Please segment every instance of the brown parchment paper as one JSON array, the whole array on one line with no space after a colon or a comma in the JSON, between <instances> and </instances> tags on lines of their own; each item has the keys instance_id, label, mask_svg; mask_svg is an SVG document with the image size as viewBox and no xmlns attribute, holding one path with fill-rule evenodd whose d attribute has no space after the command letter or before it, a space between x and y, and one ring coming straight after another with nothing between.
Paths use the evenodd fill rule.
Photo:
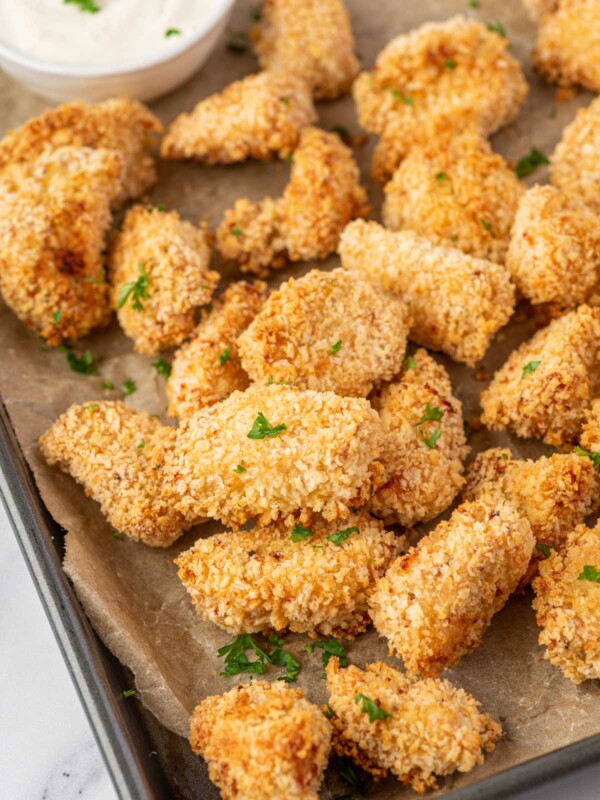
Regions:
<instances>
[{"instance_id":1,"label":"brown parchment paper","mask_svg":"<svg viewBox=\"0 0 600 800\"><path fill-rule=\"evenodd\" d=\"M106 644L133 672L142 703L170 730L185 737L189 712L208 694L223 692L236 685L237 678L219 676L222 665L215 652L232 637L197 618L176 575L173 559L199 536L212 535L220 526L210 523L192 531L166 551L113 538L97 507L70 478L43 464L36 443L40 434L72 403L123 396L118 388L126 378L134 379L138 390L126 399L132 406L165 416L164 380L150 366L151 359L135 353L114 321L109 329L89 337L77 350L90 349L98 362L99 377L80 376L69 369L63 352L43 348L39 339L29 332L0 301L0 392L49 512L67 530L65 568L91 621ZM434 797L600 731L598 681L576 687L542 659L529 594L513 598L494 620L481 648L445 675L474 695L504 726L507 734L481 768L446 780ZM584 92L565 102L557 102L554 89L532 74L530 56L534 31L518 0L483 0L478 11L466 11L464 0L377 0L349 0L360 58L368 68L388 39L426 21L446 19L456 13L467 13L486 22L500 20L506 27L513 51L524 64L532 90L518 121L494 139L494 147L510 159L518 159L534 146L550 154L564 126L573 118L576 108L590 101ZM277 162L210 168L191 164L168 162L159 164L159 180L151 199L177 209L187 218L217 224L223 211L240 195L255 199L280 192L287 181L288 164ZM199 99L257 68L253 55L228 53L224 40L200 74L178 91L153 105L166 124L180 111L190 109ZM15 126L46 108L44 101L27 93L6 76L0 74L0 128ZM327 700L319 652L305 653L306 637L289 636L287 645L303 663L298 683L316 703ZM170 736L171 756L187 766L176 782L183 797L219 796L204 784L204 767L196 774L197 758L187 756L187 742ZM499 366L513 347L533 332L534 321L516 317L499 336L482 363L490 371ZM485 383L476 380L473 371L444 359L468 417L478 415L478 397ZM327 129L340 124L359 134L352 100L348 97L319 107L320 124ZM549 450L541 445L479 431L472 437L473 452L498 444L510 444L520 456L537 456ZM385 643L372 631L349 645L349 659L357 664L388 657ZM377 217L382 190L367 180L373 140L356 151ZM370 788L368 797L385 799L415 796L392 779ZM234 12L229 33L248 29L253 0L241 0ZM330 769L322 795L329 799L344 786ZM288 268L274 276L273 284L316 265L308 264ZM102 379L112 379L117 390L103 393ZM530 181L547 182L547 170L541 168ZM234 275L221 267L221 289ZM336 265L336 256L320 266Z\"/></svg>"}]
</instances>

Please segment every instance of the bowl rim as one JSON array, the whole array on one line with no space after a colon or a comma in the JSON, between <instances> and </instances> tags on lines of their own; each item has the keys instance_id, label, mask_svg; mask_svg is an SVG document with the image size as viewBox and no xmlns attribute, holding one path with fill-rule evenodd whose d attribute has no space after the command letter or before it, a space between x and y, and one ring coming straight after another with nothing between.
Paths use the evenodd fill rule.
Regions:
<instances>
[{"instance_id":1,"label":"bowl rim","mask_svg":"<svg viewBox=\"0 0 600 800\"><path fill-rule=\"evenodd\" d=\"M214 0L214 5L206 15L200 28L191 39L185 39L176 47L158 57L154 55L118 62L110 62L103 64L63 64L38 59L13 49L0 41L0 59L4 59L24 68L40 73L68 78L109 77L129 74L168 63L194 47L211 32L231 10L237 0Z\"/></svg>"}]
</instances>

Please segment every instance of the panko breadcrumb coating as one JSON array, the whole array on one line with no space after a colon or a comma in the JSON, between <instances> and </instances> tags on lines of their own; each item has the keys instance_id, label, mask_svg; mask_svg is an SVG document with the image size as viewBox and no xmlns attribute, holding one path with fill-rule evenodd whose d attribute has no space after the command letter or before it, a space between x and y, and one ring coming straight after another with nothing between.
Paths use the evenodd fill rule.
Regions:
<instances>
[{"instance_id":1,"label":"panko breadcrumb coating","mask_svg":"<svg viewBox=\"0 0 600 800\"><path fill-rule=\"evenodd\" d=\"M309 87L303 79L287 72L262 72L231 83L223 92L212 95L198 103L192 112L180 114L171 124L161 144L162 158L193 159L209 164L226 164L243 161L248 158L265 159L274 153L284 158L296 148L301 128L315 122L317 118Z\"/></svg>"},{"instance_id":2,"label":"panko breadcrumb coating","mask_svg":"<svg viewBox=\"0 0 600 800\"><path fill-rule=\"evenodd\" d=\"M318 800L318 791L327 762L331 744L331 728L321 710L306 700L303 690L291 688L283 683L257 680L248 685L239 685L225 694L208 697L195 708L190 720L190 743L193 751L205 758L208 763L210 779L219 787L224 800Z\"/></svg>"},{"instance_id":3,"label":"panko breadcrumb coating","mask_svg":"<svg viewBox=\"0 0 600 800\"><path fill-rule=\"evenodd\" d=\"M138 205L128 211L121 227L112 237L108 259L112 306L126 335L133 339L135 351L152 355L170 347L178 346L189 337L195 327L195 308L209 302L220 278L219 273L209 270L211 252L207 232L181 219L176 211L163 211Z\"/></svg>"},{"instance_id":4,"label":"panko breadcrumb coating","mask_svg":"<svg viewBox=\"0 0 600 800\"><path fill-rule=\"evenodd\" d=\"M252 283L241 281L229 285L222 296L211 304L210 310L206 310L190 341L183 345L176 353L171 366L171 374L165 387L169 403L168 415L172 417L186 417L229 396L233 391L246 389L250 383L250 379L242 367L236 339L247 327L258 312L265 296L266 284L259 281Z\"/></svg>"},{"instance_id":5,"label":"panko breadcrumb coating","mask_svg":"<svg viewBox=\"0 0 600 800\"><path fill-rule=\"evenodd\" d=\"M23 322L39 333L53 346L65 340L75 341L95 328L106 324L110 317L108 291L103 264L105 237L111 223L110 205L122 189L123 160L115 151L68 146L44 153L35 161L11 164L0 175L0 290L6 302Z\"/></svg>"},{"instance_id":6,"label":"panko breadcrumb coating","mask_svg":"<svg viewBox=\"0 0 600 800\"><path fill-rule=\"evenodd\" d=\"M381 459L387 475L387 482L377 490L370 504L370 511L390 522L397 522L406 527L434 518L450 506L463 484L463 462L468 452L464 432L461 403L453 395L449 377L445 369L423 350L419 350L406 361L402 375L383 390L374 405L379 409L385 433L384 451Z\"/></svg>"},{"instance_id":7,"label":"panko breadcrumb coating","mask_svg":"<svg viewBox=\"0 0 600 800\"><path fill-rule=\"evenodd\" d=\"M377 579L383 576L390 561L405 549L405 538L384 530L381 523L363 512L330 523L314 516L305 528L279 523L246 531L228 532L198 540L193 548L180 555L175 562L179 568L179 576L201 616L233 634L288 630L299 633L317 632L324 635L349 638L365 631L369 624L368 599Z\"/></svg>"},{"instance_id":8,"label":"panko breadcrumb coating","mask_svg":"<svg viewBox=\"0 0 600 800\"><path fill-rule=\"evenodd\" d=\"M330 694L329 705L333 712L333 746L339 756L349 756L362 768L374 774L376 779L389 772L420 793L437 786L436 776L446 776L456 771L467 772L484 761L484 752L492 751L503 730L488 714L478 711L479 703L470 695L445 680L432 678L418 679L398 671L381 662L367 664L364 671L353 665L340 669L338 657L332 657L326 667L327 687ZM363 697L372 702L390 716L371 721L363 706Z\"/></svg>"},{"instance_id":9,"label":"panko breadcrumb coating","mask_svg":"<svg viewBox=\"0 0 600 800\"><path fill-rule=\"evenodd\" d=\"M585 414L585 420L582 431L580 442L581 447L586 450L596 453L600 453L600 398L596 398L591 403Z\"/></svg>"},{"instance_id":10,"label":"panko breadcrumb coating","mask_svg":"<svg viewBox=\"0 0 600 800\"><path fill-rule=\"evenodd\" d=\"M371 613L377 632L389 640L390 649L403 659L407 672L434 677L479 647L494 614L501 610L527 570L535 543L529 522L518 514L511 504L492 496L486 496L477 501L464 503L455 510L449 520L442 522L405 555L393 562L383 579L379 580L370 600Z\"/></svg>"},{"instance_id":11,"label":"panko breadcrumb coating","mask_svg":"<svg viewBox=\"0 0 600 800\"><path fill-rule=\"evenodd\" d=\"M600 578L600 523L591 529L581 524L568 536L565 546L558 551L552 551L547 559L541 562L538 577L533 584L536 596L532 605L537 613L537 621L542 630L539 636L539 643L546 646L545 658L562 670L565 676L577 684L587 680L600 679Z\"/></svg>"},{"instance_id":12,"label":"panko breadcrumb coating","mask_svg":"<svg viewBox=\"0 0 600 800\"><path fill-rule=\"evenodd\" d=\"M600 303L600 216L590 209L577 197L570 197L553 186L532 186L522 198L515 219L506 260L506 265L518 290L534 304L552 303L564 308L572 308L584 302L594 305Z\"/></svg>"},{"instance_id":13,"label":"panko breadcrumb coating","mask_svg":"<svg viewBox=\"0 0 600 800\"><path fill-rule=\"evenodd\" d=\"M348 91L360 66L354 52L354 40L349 17L342 0L265 0L260 9L260 20L251 28L250 37L262 69L277 71L289 71L307 82L316 100L327 100L334 99Z\"/></svg>"},{"instance_id":14,"label":"panko breadcrumb coating","mask_svg":"<svg viewBox=\"0 0 600 800\"><path fill-rule=\"evenodd\" d=\"M524 186L500 155L493 153L488 143L479 133L471 129L458 134L450 131L411 149L385 188L385 200L382 211L384 224L393 230L410 229L430 239L436 244L457 248L478 258L504 263L511 227Z\"/></svg>"},{"instance_id":15,"label":"panko breadcrumb coating","mask_svg":"<svg viewBox=\"0 0 600 800\"><path fill-rule=\"evenodd\" d=\"M596 98L589 106L578 111L573 122L564 128L561 139L551 158L551 175L552 183L567 194L579 197L595 211L600 214L600 98Z\"/></svg>"},{"instance_id":16,"label":"panko breadcrumb coating","mask_svg":"<svg viewBox=\"0 0 600 800\"><path fill-rule=\"evenodd\" d=\"M368 212L367 197L359 182L359 171L349 148L345 146L337 133L329 133L311 127L302 129L298 148L294 152L290 179L281 198L274 200L268 197L256 203L240 198L231 209L227 210L216 233L218 249L224 258L239 263L243 271L266 275L272 269L283 266L286 260L294 261L322 259L335 252L341 232L349 221Z\"/></svg>"},{"instance_id":17,"label":"panko breadcrumb coating","mask_svg":"<svg viewBox=\"0 0 600 800\"><path fill-rule=\"evenodd\" d=\"M333 391L341 395L367 396L374 386L391 379L400 369L403 361L409 322L401 302L383 293L359 276L341 268L330 272L314 270L297 280L291 278L269 297L254 320L238 340L242 365L253 381L264 383L269 381L288 382L299 388L320 391Z\"/></svg>"},{"instance_id":18,"label":"panko breadcrumb coating","mask_svg":"<svg viewBox=\"0 0 600 800\"><path fill-rule=\"evenodd\" d=\"M125 98L114 98L99 103L75 102L61 105L29 120L19 128L7 132L0 142L0 172L11 163L20 163L33 161L44 152L68 145L79 147L102 148L118 151L124 162L123 184L121 192L114 202L119 205L142 194L157 180L154 161L150 153L158 133L162 132L162 123L141 103Z\"/></svg>"},{"instance_id":19,"label":"panko breadcrumb coating","mask_svg":"<svg viewBox=\"0 0 600 800\"><path fill-rule=\"evenodd\" d=\"M510 319L514 306L514 290L504 266L475 258L456 249L438 247L412 231L395 232L387 230L377 223L357 220L346 227L340 240L339 251L343 266L358 273L403 301L412 320L410 337L419 344L446 353L455 359L472 366L483 357L494 334Z\"/></svg>"},{"instance_id":20,"label":"panko breadcrumb coating","mask_svg":"<svg viewBox=\"0 0 600 800\"><path fill-rule=\"evenodd\" d=\"M600 393L600 374L598 367L600 356L600 309L583 305L555 320L511 353L504 365L496 372L490 385L481 395L482 414L481 419L484 425L493 430L509 430L521 437L541 438L548 444L558 446L572 443L579 437L586 412L593 398Z\"/></svg>"},{"instance_id":21,"label":"panko breadcrumb coating","mask_svg":"<svg viewBox=\"0 0 600 800\"><path fill-rule=\"evenodd\" d=\"M556 10L560 0L521 0L530 18L534 21L538 21L543 16Z\"/></svg>"},{"instance_id":22,"label":"panko breadcrumb coating","mask_svg":"<svg viewBox=\"0 0 600 800\"><path fill-rule=\"evenodd\" d=\"M154 547L165 547L171 544L190 526L162 495L160 473L150 465L155 451L159 450L173 431L145 412L137 411L123 403L103 401L71 406L39 440L40 449L48 464L57 466L84 486L86 495L100 503L102 512L115 529L133 539Z\"/></svg>"},{"instance_id":23,"label":"panko breadcrumb coating","mask_svg":"<svg viewBox=\"0 0 600 800\"><path fill-rule=\"evenodd\" d=\"M527 94L528 88L519 62L509 53L507 39L478 22L459 15L443 22L428 23L414 30L396 37L382 50L372 71L361 73L354 84L353 90L361 127L382 137L374 153L373 172L375 179L383 181L390 177L399 163L414 145L431 141L437 133L447 130L461 131L472 125L486 137L515 118Z\"/></svg>"}]
</instances>

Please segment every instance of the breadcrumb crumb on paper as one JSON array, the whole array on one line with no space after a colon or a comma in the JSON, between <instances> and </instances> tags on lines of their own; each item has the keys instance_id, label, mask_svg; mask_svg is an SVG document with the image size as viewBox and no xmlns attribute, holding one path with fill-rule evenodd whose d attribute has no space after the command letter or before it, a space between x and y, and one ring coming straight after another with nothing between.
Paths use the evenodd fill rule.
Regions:
<instances>
[{"instance_id":1,"label":"breadcrumb crumb on paper","mask_svg":"<svg viewBox=\"0 0 600 800\"><path fill-rule=\"evenodd\" d=\"M389 292L404 302L412 319L410 338L419 344L446 353L456 360L472 366L484 356L492 338L509 319L514 309L514 290L507 271L503 266L469 256L459 250L435 246L429 240L410 231L391 232L377 223L358 220L345 227L338 250L343 266L363 276L385 291Z\"/></svg>"},{"instance_id":2,"label":"breadcrumb crumb on paper","mask_svg":"<svg viewBox=\"0 0 600 800\"><path fill-rule=\"evenodd\" d=\"M389 640L390 649L403 659L407 672L434 677L479 647L494 614L502 609L526 572L535 542L529 522L518 514L511 504L503 502L492 496L485 496L476 502L464 503L455 510L449 520L442 522L405 555L394 561L383 578L379 581L370 601L371 613L377 632Z\"/></svg>"},{"instance_id":3,"label":"breadcrumb crumb on paper","mask_svg":"<svg viewBox=\"0 0 600 800\"><path fill-rule=\"evenodd\" d=\"M579 197L597 213L600 214L600 98L596 98L587 108L579 109L573 121L564 128L561 139L551 158L551 179L553 184L567 194Z\"/></svg>"},{"instance_id":4,"label":"breadcrumb crumb on paper","mask_svg":"<svg viewBox=\"0 0 600 800\"><path fill-rule=\"evenodd\" d=\"M409 322L403 304L380 291L360 276L343 269L328 272L313 270L296 281L293 277L271 294L254 320L238 340L242 365L253 381L264 383L269 381L288 382L299 388L320 391L333 391L341 395L367 396L373 387L391 379L400 369L403 361Z\"/></svg>"},{"instance_id":5,"label":"breadcrumb crumb on paper","mask_svg":"<svg viewBox=\"0 0 600 800\"><path fill-rule=\"evenodd\" d=\"M364 671L354 666L340 668L338 657L332 657L326 669L329 704L335 716L332 720L334 731L333 747L338 754L349 756L377 778L388 771L419 793L437 786L437 778L458 772L468 772L484 762L484 753L492 750L503 731L490 715L479 711L479 703L470 695L445 680L433 678L416 679L381 662L367 664ZM391 716L371 722L360 701L364 696Z\"/></svg>"},{"instance_id":6,"label":"breadcrumb crumb on paper","mask_svg":"<svg viewBox=\"0 0 600 800\"><path fill-rule=\"evenodd\" d=\"M192 112L180 114L171 124L161 144L162 158L181 159L194 159L207 164L227 164L243 161L248 158L265 159L274 154L286 158L295 148L302 128L316 121L317 117L313 104L309 86L302 78L286 72L261 72L232 83L220 93L212 95L198 103Z\"/></svg>"}]
</instances>

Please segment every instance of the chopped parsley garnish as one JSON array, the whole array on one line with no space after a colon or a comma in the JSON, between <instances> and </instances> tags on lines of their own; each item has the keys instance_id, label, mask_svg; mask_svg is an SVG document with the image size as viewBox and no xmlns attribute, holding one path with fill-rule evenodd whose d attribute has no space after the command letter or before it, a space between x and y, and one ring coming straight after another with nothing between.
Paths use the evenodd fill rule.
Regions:
<instances>
[{"instance_id":1,"label":"chopped parsley garnish","mask_svg":"<svg viewBox=\"0 0 600 800\"><path fill-rule=\"evenodd\" d=\"M104 380L102 385L104 390L112 390L114 389L114 385L112 381L108 380Z\"/></svg>"},{"instance_id":2,"label":"chopped parsley garnish","mask_svg":"<svg viewBox=\"0 0 600 800\"><path fill-rule=\"evenodd\" d=\"M261 411L257 416L250 431L247 435L249 439L260 439L277 436L287 429L286 424L281 424L272 426Z\"/></svg>"},{"instance_id":3,"label":"chopped parsley garnish","mask_svg":"<svg viewBox=\"0 0 600 800\"><path fill-rule=\"evenodd\" d=\"M223 647L218 650L218 656L225 659L225 668L221 675L235 675L243 673L256 674L264 674L268 660L268 654L259 648L255 643L251 635L247 634L241 634L230 644ZM248 650L257 655L256 659L250 661L246 654Z\"/></svg>"},{"instance_id":4,"label":"chopped parsley garnish","mask_svg":"<svg viewBox=\"0 0 600 800\"><path fill-rule=\"evenodd\" d=\"M524 365L522 371L521 379L523 379L528 375L533 373L540 365L541 361L531 361Z\"/></svg>"},{"instance_id":5,"label":"chopped parsley garnish","mask_svg":"<svg viewBox=\"0 0 600 800\"><path fill-rule=\"evenodd\" d=\"M241 236L243 232L242 233L242 229L238 226L237 225L232 228L232 234L237 237Z\"/></svg>"},{"instance_id":6,"label":"chopped parsley garnish","mask_svg":"<svg viewBox=\"0 0 600 800\"><path fill-rule=\"evenodd\" d=\"M405 359L404 363L404 367L405 371L408 371L413 369L417 370L417 364L415 360L411 357L410 356Z\"/></svg>"},{"instance_id":7,"label":"chopped parsley garnish","mask_svg":"<svg viewBox=\"0 0 600 800\"><path fill-rule=\"evenodd\" d=\"M67 360L69 365L72 370L80 374L93 375L97 375L97 369L94 363L94 359L90 350L85 350L81 357L79 357L71 351L67 351Z\"/></svg>"},{"instance_id":8,"label":"chopped parsley garnish","mask_svg":"<svg viewBox=\"0 0 600 800\"><path fill-rule=\"evenodd\" d=\"M427 447L431 449L435 449L437 441L441 435L441 430L437 429L433 430L429 436L426 436L421 428L419 428L419 433L423 442Z\"/></svg>"},{"instance_id":9,"label":"chopped parsley garnish","mask_svg":"<svg viewBox=\"0 0 600 800\"><path fill-rule=\"evenodd\" d=\"M418 428L420 436L425 445L431 449L435 449L437 441L440 437L442 432L440 429L433 429L430 434L426 435L421 427L425 423L431 421L440 421L445 413L438 407L427 403L425 413L416 424Z\"/></svg>"},{"instance_id":10,"label":"chopped parsley garnish","mask_svg":"<svg viewBox=\"0 0 600 800\"><path fill-rule=\"evenodd\" d=\"M407 105L414 105L414 99L410 97L405 95L397 89L394 88L390 90L395 100L403 101L402 102Z\"/></svg>"},{"instance_id":11,"label":"chopped parsley garnish","mask_svg":"<svg viewBox=\"0 0 600 800\"><path fill-rule=\"evenodd\" d=\"M210 302L201 306L201 310L208 314L212 312L213 308L212 303Z\"/></svg>"},{"instance_id":12,"label":"chopped parsley garnish","mask_svg":"<svg viewBox=\"0 0 600 800\"><path fill-rule=\"evenodd\" d=\"M443 418L444 413L438 406L433 406L429 403L427 403L425 413L416 425L420 425L427 421L437 421Z\"/></svg>"},{"instance_id":13,"label":"chopped parsley garnish","mask_svg":"<svg viewBox=\"0 0 600 800\"><path fill-rule=\"evenodd\" d=\"M335 715L333 711L329 705L325 704L323 708L323 712L325 716L329 719L332 719Z\"/></svg>"},{"instance_id":14,"label":"chopped parsley garnish","mask_svg":"<svg viewBox=\"0 0 600 800\"><path fill-rule=\"evenodd\" d=\"M142 299L147 299L149 295L148 291L150 283L146 270L142 262L138 262L138 268L141 276L135 281L129 282L122 285L118 295L117 308L122 308L131 295L132 298L132 308L137 311L141 311L143 308Z\"/></svg>"},{"instance_id":15,"label":"chopped parsley garnish","mask_svg":"<svg viewBox=\"0 0 600 800\"><path fill-rule=\"evenodd\" d=\"M252 20L257 22L261 20L262 16L262 15L261 11L259 7L256 7L251 10L251 18Z\"/></svg>"},{"instance_id":16,"label":"chopped parsley garnish","mask_svg":"<svg viewBox=\"0 0 600 800\"><path fill-rule=\"evenodd\" d=\"M144 439L143 438L137 446L137 449L144 449L146 445L146 443Z\"/></svg>"},{"instance_id":17,"label":"chopped parsley garnish","mask_svg":"<svg viewBox=\"0 0 600 800\"><path fill-rule=\"evenodd\" d=\"M349 527L349 528L337 531L333 534L327 537L328 540L339 546L341 546L349 537L352 533L359 532L359 528L355 526L356 527Z\"/></svg>"},{"instance_id":18,"label":"chopped parsley garnish","mask_svg":"<svg viewBox=\"0 0 600 800\"><path fill-rule=\"evenodd\" d=\"M515 169L516 175L521 178L531 175L540 165L548 165L550 162L546 155L536 148L531 148L530 153L519 160Z\"/></svg>"},{"instance_id":19,"label":"chopped parsley garnish","mask_svg":"<svg viewBox=\"0 0 600 800\"><path fill-rule=\"evenodd\" d=\"M166 378L169 378L171 374L171 367L168 363L164 358L160 358L157 362L151 362L151 366L156 369L157 373L162 375Z\"/></svg>"},{"instance_id":20,"label":"chopped parsley garnish","mask_svg":"<svg viewBox=\"0 0 600 800\"><path fill-rule=\"evenodd\" d=\"M93 13L97 13L102 9L92 0L63 0L65 4L72 4L78 6L79 10L83 12Z\"/></svg>"},{"instance_id":21,"label":"chopped parsley garnish","mask_svg":"<svg viewBox=\"0 0 600 800\"><path fill-rule=\"evenodd\" d=\"M292 530L290 537L291 541L294 542L306 541L309 537L314 535L315 532L297 523Z\"/></svg>"},{"instance_id":22,"label":"chopped parsley garnish","mask_svg":"<svg viewBox=\"0 0 600 800\"><path fill-rule=\"evenodd\" d=\"M99 407L98 403L91 403L84 406L85 410L89 413L94 413Z\"/></svg>"},{"instance_id":23,"label":"chopped parsley garnish","mask_svg":"<svg viewBox=\"0 0 600 800\"><path fill-rule=\"evenodd\" d=\"M127 378L122 384L122 390L126 396L131 394L135 392L137 388L133 380Z\"/></svg>"},{"instance_id":24,"label":"chopped parsley garnish","mask_svg":"<svg viewBox=\"0 0 600 800\"><path fill-rule=\"evenodd\" d=\"M165 37L169 38L169 37L182 35L181 34L181 30L177 28L170 28L165 31Z\"/></svg>"},{"instance_id":25,"label":"chopped parsley garnish","mask_svg":"<svg viewBox=\"0 0 600 800\"><path fill-rule=\"evenodd\" d=\"M490 222L489 221L482 218L479 220L486 231L490 232L492 227Z\"/></svg>"},{"instance_id":26,"label":"chopped parsley garnish","mask_svg":"<svg viewBox=\"0 0 600 800\"><path fill-rule=\"evenodd\" d=\"M471 437L473 432L470 425L469 426L469 422L465 420L464 422L463 420L463 428L465 439L468 443Z\"/></svg>"},{"instance_id":27,"label":"chopped parsley garnish","mask_svg":"<svg viewBox=\"0 0 600 800\"><path fill-rule=\"evenodd\" d=\"M335 125L337 126L333 126L332 131L338 134L343 141L347 141L350 139L350 135L349 131L346 127L339 125Z\"/></svg>"},{"instance_id":28,"label":"chopped parsley garnish","mask_svg":"<svg viewBox=\"0 0 600 800\"><path fill-rule=\"evenodd\" d=\"M111 532L112 537L117 540L121 540L123 538L122 534L118 531L113 529Z\"/></svg>"},{"instance_id":29,"label":"chopped parsley garnish","mask_svg":"<svg viewBox=\"0 0 600 800\"><path fill-rule=\"evenodd\" d=\"M600 583L600 570L596 567L592 565L584 565L582 572L578 575L578 580L584 580L596 583Z\"/></svg>"},{"instance_id":30,"label":"chopped parsley garnish","mask_svg":"<svg viewBox=\"0 0 600 800\"><path fill-rule=\"evenodd\" d=\"M438 172L437 174L436 172L435 178L440 182L442 182L446 180L447 179L447 175L443 172Z\"/></svg>"},{"instance_id":31,"label":"chopped parsley garnish","mask_svg":"<svg viewBox=\"0 0 600 800\"><path fill-rule=\"evenodd\" d=\"M575 446L573 452L579 456L589 458L593 463L596 471L600 472L600 453L592 452L586 450L578 446Z\"/></svg>"},{"instance_id":32,"label":"chopped parsley garnish","mask_svg":"<svg viewBox=\"0 0 600 800\"><path fill-rule=\"evenodd\" d=\"M227 44L227 48L230 52L239 53L243 53L247 51L248 45L246 37L244 33L239 32L237 33L233 33L230 37Z\"/></svg>"},{"instance_id":33,"label":"chopped parsley garnish","mask_svg":"<svg viewBox=\"0 0 600 800\"><path fill-rule=\"evenodd\" d=\"M287 105L288 104L290 103L290 98L287 96L283 96L279 98L281 102L282 102Z\"/></svg>"},{"instance_id":34,"label":"chopped parsley garnish","mask_svg":"<svg viewBox=\"0 0 600 800\"><path fill-rule=\"evenodd\" d=\"M294 682L297 678L300 668L300 664L290 651L277 647L269 653L268 658L269 662L276 666L285 667L286 672L284 676L280 676L278 680L288 683Z\"/></svg>"},{"instance_id":35,"label":"chopped parsley garnish","mask_svg":"<svg viewBox=\"0 0 600 800\"><path fill-rule=\"evenodd\" d=\"M467 7L475 9L479 7L479 3L478 0L467 0Z\"/></svg>"},{"instance_id":36,"label":"chopped parsley garnish","mask_svg":"<svg viewBox=\"0 0 600 800\"><path fill-rule=\"evenodd\" d=\"M362 711L367 714L371 723L377 720L384 720L393 716L384 710L374 701L360 692L355 698L355 704L362 702Z\"/></svg>"},{"instance_id":37,"label":"chopped parsley garnish","mask_svg":"<svg viewBox=\"0 0 600 800\"><path fill-rule=\"evenodd\" d=\"M161 212L162 212L166 211L166 207L164 203L157 203L154 207L156 208L155 209Z\"/></svg>"},{"instance_id":38,"label":"chopped parsley garnish","mask_svg":"<svg viewBox=\"0 0 600 800\"><path fill-rule=\"evenodd\" d=\"M453 69L456 68L456 63L453 59L449 58L448 58L444 60L444 66L449 69Z\"/></svg>"},{"instance_id":39,"label":"chopped parsley garnish","mask_svg":"<svg viewBox=\"0 0 600 800\"><path fill-rule=\"evenodd\" d=\"M130 697L137 697L137 692L133 689L123 691L118 697L118 700L126 699Z\"/></svg>"},{"instance_id":40,"label":"chopped parsley garnish","mask_svg":"<svg viewBox=\"0 0 600 800\"><path fill-rule=\"evenodd\" d=\"M275 381L272 376L270 376L267 384L268 386L273 385L291 385L291 381Z\"/></svg>"},{"instance_id":41,"label":"chopped parsley garnish","mask_svg":"<svg viewBox=\"0 0 600 800\"><path fill-rule=\"evenodd\" d=\"M541 552L546 560L551 554L551 550L557 548L553 545L548 545L541 543L536 544L536 549Z\"/></svg>"},{"instance_id":42,"label":"chopped parsley garnish","mask_svg":"<svg viewBox=\"0 0 600 800\"><path fill-rule=\"evenodd\" d=\"M238 464L233 470L234 473L240 474L246 471L247 468L240 464Z\"/></svg>"},{"instance_id":43,"label":"chopped parsley garnish","mask_svg":"<svg viewBox=\"0 0 600 800\"><path fill-rule=\"evenodd\" d=\"M63 311L62 310L58 310L58 311L53 312L52 316L54 324L58 324L60 321L63 315Z\"/></svg>"},{"instance_id":44,"label":"chopped parsley garnish","mask_svg":"<svg viewBox=\"0 0 600 800\"><path fill-rule=\"evenodd\" d=\"M345 762L336 767L340 776L346 781L362 795L364 792L364 786L357 776L351 763ZM355 796L346 795L347 799ZM336 800L340 800L339 796ZM358 800L355 797L354 800Z\"/></svg>"},{"instance_id":45,"label":"chopped parsley garnish","mask_svg":"<svg viewBox=\"0 0 600 800\"><path fill-rule=\"evenodd\" d=\"M322 663L324 668L326 668L332 656L338 657L340 667L348 667L347 650L336 638L332 637L326 640L320 640L304 647L308 652L312 652L316 648L322 649Z\"/></svg>"},{"instance_id":46,"label":"chopped parsley garnish","mask_svg":"<svg viewBox=\"0 0 600 800\"><path fill-rule=\"evenodd\" d=\"M332 355L336 355L339 351L340 350L342 345L342 342L343 341L339 340L329 348L329 354Z\"/></svg>"},{"instance_id":47,"label":"chopped parsley garnish","mask_svg":"<svg viewBox=\"0 0 600 800\"><path fill-rule=\"evenodd\" d=\"M501 22L498 21L494 23L488 23L487 26L488 30L496 33L501 36L506 38L507 34L505 28Z\"/></svg>"},{"instance_id":48,"label":"chopped parsley garnish","mask_svg":"<svg viewBox=\"0 0 600 800\"><path fill-rule=\"evenodd\" d=\"M501 455L502 459L507 460L509 459L509 455L505 452L504 451Z\"/></svg>"},{"instance_id":49,"label":"chopped parsley garnish","mask_svg":"<svg viewBox=\"0 0 600 800\"><path fill-rule=\"evenodd\" d=\"M230 347L226 347L219 357L219 362L221 366L225 366L225 365L231 358L231 349Z\"/></svg>"}]
</instances>

